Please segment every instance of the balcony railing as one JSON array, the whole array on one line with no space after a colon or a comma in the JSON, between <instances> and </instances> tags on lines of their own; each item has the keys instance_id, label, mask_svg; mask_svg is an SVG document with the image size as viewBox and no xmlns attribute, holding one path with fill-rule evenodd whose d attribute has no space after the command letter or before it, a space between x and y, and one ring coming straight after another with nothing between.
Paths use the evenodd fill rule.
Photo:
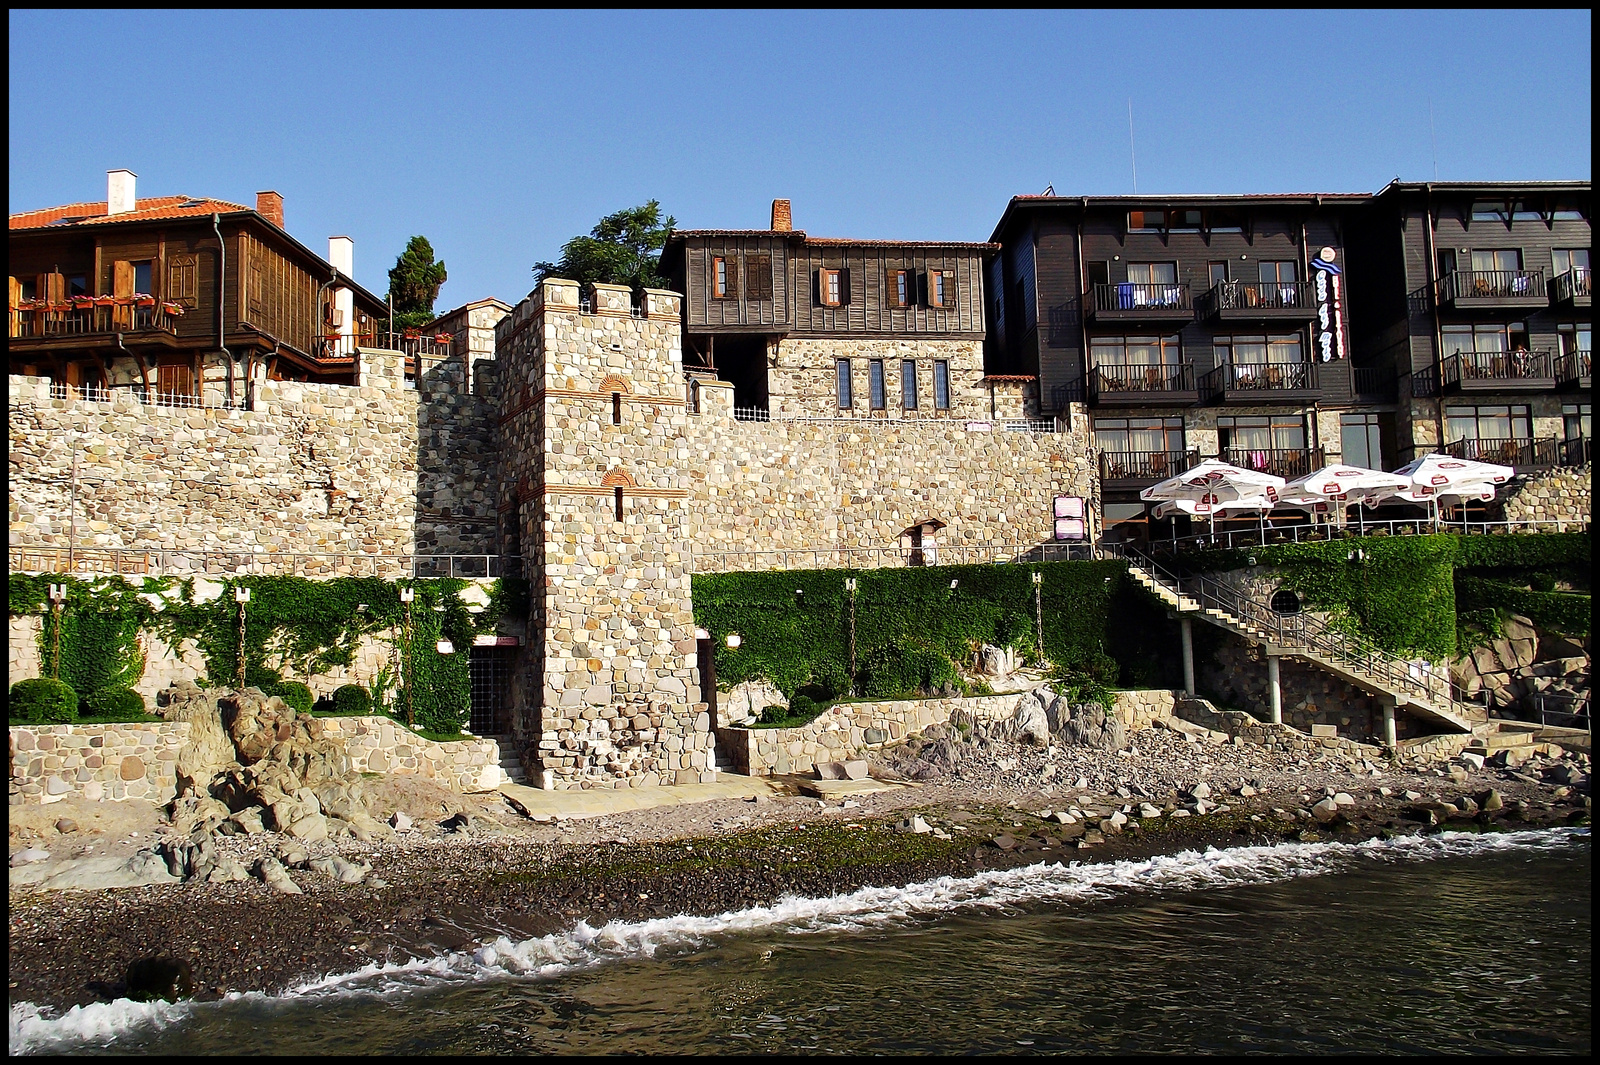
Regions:
<instances>
[{"instance_id":1,"label":"balcony railing","mask_svg":"<svg viewBox=\"0 0 1600 1065\"><path fill-rule=\"evenodd\" d=\"M1141 283L1124 282L1111 284L1095 284L1092 293L1092 310L1131 317L1147 314L1167 317L1192 313L1193 307L1188 284L1184 283Z\"/></svg>"},{"instance_id":2,"label":"balcony railing","mask_svg":"<svg viewBox=\"0 0 1600 1065\"><path fill-rule=\"evenodd\" d=\"M1554 383L1555 371L1552 353L1546 350L1502 352L1458 352L1446 357L1441 366L1441 380L1444 387L1491 388L1508 384L1529 384Z\"/></svg>"},{"instance_id":3,"label":"balcony railing","mask_svg":"<svg viewBox=\"0 0 1600 1065\"><path fill-rule=\"evenodd\" d=\"M1129 365L1101 365L1091 369L1090 382L1091 397L1097 397L1104 393L1117 392L1191 392L1195 390L1193 368L1189 362L1151 366Z\"/></svg>"},{"instance_id":4,"label":"balcony railing","mask_svg":"<svg viewBox=\"0 0 1600 1065\"><path fill-rule=\"evenodd\" d=\"M1282 392L1311 390L1316 387L1313 363L1295 363L1235 364L1226 362L1206 374L1202 379L1201 391L1213 397L1226 393Z\"/></svg>"},{"instance_id":5,"label":"balcony railing","mask_svg":"<svg viewBox=\"0 0 1600 1065\"><path fill-rule=\"evenodd\" d=\"M1240 446L1223 448L1219 457L1225 462L1250 470L1267 473L1289 480L1302 476L1323 468L1325 464L1322 449L1268 449Z\"/></svg>"},{"instance_id":6,"label":"balcony railing","mask_svg":"<svg viewBox=\"0 0 1600 1065\"><path fill-rule=\"evenodd\" d=\"M1591 442L1590 438L1578 438L1561 441L1561 465L1569 467L1578 467L1590 465L1592 459Z\"/></svg>"},{"instance_id":7,"label":"balcony railing","mask_svg":"<svg viewBox=\"0 0 1600 1065\"><path fill-rule=\"evenodd\" d=\"M1354 393L1358 396L1379 400L1394 401L1397 397L1397 383L1393 374L1386 369L1375 367L1352 367L1352 380Z\"/></svg>"},{"instance_id":8,"label":"balcony railing","mask_svg":"<svg viewBox=\"0 0 1600 1065\"><path fill-rule=\"evenodd\" d=\"M493 555L396 555L325 553L288 553L214 549L153 549L97 546L54 546L20 547L12 545L7 549L11 572L163 575L167 574L333 576L494 578L525 575L521 557Z\"/></svg>"},{"instance_id":9,"label":"balcony railing","mask_svg":"<svg viewBox=\"0 0 1600 1065\"><path fill-rule=\"evenodd\" d=\"M1100 451L1099 468L1102 481L1130 480L1156 482L1183 472L1199 463L1198 451L1173 450L1169 451Z\"/></svg>"},{"instance_id":10,"label":"balcony railing","mask_svg":"<svg viewBox=\"0 0 1600 1065\"><path fill-rule=\"evenodd\" d=\"M439 359L449 357L452 338L450 334L414 334L403 332L393 332L380 329L365 333L320 335L316 337L317 351L322 358L348 359L354 357L357 348L381 349L403 352L406 356Z\"/></svg>"},{"instance_id":11,"label":"balcony railing","mask_svg":"<svg viewBox=\"0 0 1600 1065\"><path fill-rule=\"evenodd\" d=\"M74 385L53 379L50 384L51 399L58 399L93 402L114 402L126 396L145 406L193 409L248 410L254 409L248 383L241 381L238 394L231 400L214 389L203 395L197 395L187 391L165 390L134 385L123 385L112 388L102 384Z\"/></svg>"},{"instance_id":12,"label":"balcony railing","mask_svg":"<svg viewBox=\"0 0 1600 1065\"><path fill-rule=\"evenodd\" d=\"M1574 268L1554 278L1555 297L1557 301L1582 301L1586 304L1591 296L1591 271L1587 268Z\"/></svg>"},{"instance_id":13,"label":"balcony railing","mask_svg":"<svg viewBox=\"0 0 1600 1065\"><path fill-rule=\"evenodd\" d=\"M1449 442L1444 447L1444 453L1458 458L1511 466L1517 469L1545 469L1563 465L1565 457L1561 441L1552 438L1534 439L1508 438L1468 438Z\"/></svg>"},{"instance_id":14,"label":"balcony railing","mask_svg":"<svg viewBox=\"0 0 1600 1065\"><path fill-rule=\"evenodd\" d=\"M1457 270L1441 279L1441 299L1445 302L1501 300L1529 301L1535 304L1546 300L1542 270L1491 270L1487 271Z\"/></svg>"},{"instance_id":15,"label":"balcony railing","mask_svg":"<svg viewBox=\"0 0 1600 1065\"><path fill-rule=\"evenodd\" d=\"M1234 281L1221 281L1205 294L1203 304L1208 313L1247 317L1257 313L1294 312L1308 312L1312 306L1310 287L1306 282L1284 281Z\"/></svg>"},{"instance_id":16,"label":"balcony railing","mask_svg":"<svg viewBox=\"0 0 1600 1065\"><path fill-rule=\"evenodd\" d=\"M12 337L22 339L125 333L156 332L176 333L176 319L183 314L180 305L156 302L145 304L125 301L121 303L98 303L90 305L70 303L46 305L41 303L19 305L13 312Z\"/></svg>"},{"instance_id":17,"label":"balcony railing","mask_svg":"<svg viewBox=\"0 0 1600 1065\"><path fill-rule=\"evenodd\" d=\"M1587 350L1575 350L1564 353L1557 361L1557 381L1564 386L1586 389L1590 387L1592 368L1591 352Z\"/></svg>"}]
</instances>

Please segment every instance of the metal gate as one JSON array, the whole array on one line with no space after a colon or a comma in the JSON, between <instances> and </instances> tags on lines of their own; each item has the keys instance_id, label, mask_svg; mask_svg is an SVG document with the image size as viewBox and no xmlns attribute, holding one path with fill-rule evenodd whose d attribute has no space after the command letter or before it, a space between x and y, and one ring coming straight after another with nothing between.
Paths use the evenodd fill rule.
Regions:
<instances>
[{"instance_id":1,"label":"metal gate","mask_svg":"<svg viewBox=\"0 0 1600 1065\"><path fill-rule=\"evenodd\" d=\"M472 647L470 659L471 712L469 726L473 734L483 736L504 735L509 729L507 706L512 663L516 648L488 647Z\"/></svg>"}]
</instances>

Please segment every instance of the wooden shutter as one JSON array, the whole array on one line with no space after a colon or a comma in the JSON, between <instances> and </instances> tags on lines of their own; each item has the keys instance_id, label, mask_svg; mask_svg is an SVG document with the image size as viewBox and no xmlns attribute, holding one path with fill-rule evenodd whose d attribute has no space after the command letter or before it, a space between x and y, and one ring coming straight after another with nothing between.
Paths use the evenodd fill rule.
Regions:
<instances>
[{"instance_id":1,"label":"wooden shutter","mask_svg":"<svg viewBox=\"0 0 1600 1065\"><path fill-rule=\"evenodd\" d=\"M122 260L113 261L113 282L112 295L118 297L132 296L134 289L134 270L131 262Z\"/></svg>"},{"instance_id":2,"label":"wooden shutter","mask_svg":"<svg viewBox=\"0 0 1600 1065\"><path fill-rule=\"evenodd\" d=\"M851 271L848 267L839 269L840 281L840 305L847 305L851 303Z\"/></svg>"},{"instance_id":3,"label":"wooden shutter","mask_svg":"<svg viewBox=\"0 0 1600 1065\"><path fill-rule=\"evenodd\" d=\"M812 300L813 306L824 306L823 272L820 268L812 271Z\"/></svg>"},{"instance_id":4,"label":"wooden shutter","mask_svg":"<svg viewBox=\"0 0 1600 1065\"><path fill-rule=\"evenodd\" d=\"M66 280L64 275L59 273L44 274L46 298L54 304L66 301Z\"/></svg>"},{"instance_id":5,"label":"wooden shutter","mask_svg":"<svg viewBox=\"0 0 1600 1065\"><path fill-rule=\"evenodd\" d=\"M19 335L19 315L18 306L21 300L21 294L22 288L21 284L15 276L9 276L9 337L15 337Z\"/></svg>"},{"instance_id":6,"label":"wooden shutter","mask_svg":"<svg viewBox=\"0 0 1600 1065\"><path fill-rule=\"evenodd\" d=\"M956 275L954 271L941 271L943 284L941 307L953 308L957 305L956 298Z\"/></svg>"},{"instance_id":7,"label":"wooden shutter","mask_svg":"<svg viewBox=\"0 0 1600 1065\"><path fill-rule=\"evenodd\" d=\"M738 271L739 263L739 256L728 256L725 273L726 279L726 289L725 296L729 298L737 298L739 291Z\"/></svg>"},{"instance_id":8,"label":"wooden shutter","mask_svg":"<svg viewBox=\"0 0 1600 1065\"><path fill-rule=\"evenodd\" d=\"M920 306L931 306L931 296L927 274L920 271L913 275L913 301Z\"/></svg>"}]
</instances>

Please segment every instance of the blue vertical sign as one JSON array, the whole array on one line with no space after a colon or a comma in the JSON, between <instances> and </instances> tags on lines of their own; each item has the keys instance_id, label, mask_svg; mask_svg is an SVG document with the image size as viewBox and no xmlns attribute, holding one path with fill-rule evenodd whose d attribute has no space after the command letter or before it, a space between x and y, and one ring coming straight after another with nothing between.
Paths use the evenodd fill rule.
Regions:
<instances>
[{"instance_id":1,"label":"blue vertical sign","mask_svg":"<svg viewBox=\"0 0 1600 1065\"><path fill-rule=\"evenodd\" d=\"M1323 247L1311 263L1314 281L1317 319L1315 347L1323 362L1347 357L1347 348L1342 303L1342 269L1335 263L1337 252L1331 247Z\"/></svg>"}]
</instances>

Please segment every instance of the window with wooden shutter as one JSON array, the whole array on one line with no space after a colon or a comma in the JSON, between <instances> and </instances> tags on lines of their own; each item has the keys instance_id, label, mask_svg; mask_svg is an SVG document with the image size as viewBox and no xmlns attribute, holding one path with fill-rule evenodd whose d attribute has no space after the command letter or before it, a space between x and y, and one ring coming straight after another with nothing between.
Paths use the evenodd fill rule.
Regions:
<instances>
[{"instance_id":1,"label":"window with wooden shutter","mask_svg":"<svg viewBox=\"0 0 1600 1065\"><path fill-rule=\"evenodd\" d=\"M193 371L190 365L183 363L164 363L157 367L157 387L159 400L166 401L176 398L193 396Z\"/></svg>"},{"instance_id":2,"label":"window with wooden shutter","mask_svg":"<svg viewBox=\"0 0 1600 1065\"><path fill-rule=\"evenodd\" d=\"M66 284L66 277L60 273L49 273L42 276L45 298L52 303L60 303L65 301L67 297Z\"/></svg>"},{"instance_id":3,"label":"window with wooden shutter","mask_svg":"<svg viewBox=\"0 0 1600 1065\"><path fill-rule=\"evenodd\" d=\"M166 293L164 298L190 308L196 307L198 303L197 286L197 268L195 256L189 255L178 255L168 259L168 273Z\"/></svg>"},{"instance_id":4,"label":"window with wooden shutter","mask_svg":"<svg viewBox=\"0 0 1600 1065\"><path fill-rule=\"evenodd\" d=\"M817 293L819 306L839 306L841 302L842 288L841 271L834 269L823 269L817 270Z\"/></svg>"},{"instance_id":5,"label":"window with wooden shutter","mask_svg":"<svg viewBox=\"0 0 1600 1065\"><path fill-rule=\"evenodd\" d=\"M839 276L839 303L846 305L851 302L851 269L843 268L837 272Z\"/></svg>"},{"instance_id":6,"label":"window with wooden shutter","mask_svg":"<svg viewBox=\"0 0 1600 1065\"><path fill-rule=\"evenodd\" d=\"M939 308L946 308L955 306L954 290L955 286L955 274L951 271L930 271L928 276L929 280L929 306Z\"/></svg>"},{"instance_id":7,"label":"window with wooden shutter","mask_svg":"<svg viewBox=\"0 0 1600 1065\"><path fill-rule=\"evenodd\" d=\"M252 316L261 316L264 312L264 273L261 261L259 256L252 256L250 261L248 294L249 310Z\"/></svg>"},{"instance_id":8,"label":"window with wooden shutter","mask_svg":"<svg viewBox=\"0 0 1600 1065\"><path fill-rule=\"evenodd\" d=\"M132 296L134 290L134 273L133 264L128 261L117 260L113 262L112 287L112 295L116 297Z\"/></svg>"},{"instance_id":9,"label":"window with wooden shutter","mask_svg":"<svg viewBox=\"0 0 1600 1065\"><path fill-rule=\"evenodd\" d=\"M728 274L728 264L725 257L713 257L712 262L712 297L720 299L727 298Z\"/></svg>"},{"instance_id":10,"label":"window with wooden shutter","mask_svg":"<svg viewBox=\"0 0 1600 1065\"><path fill-rule=\"evenodd\" d=\"M746 294L750 300L772 300L772 269L770 256L761 255L746 258Z\"/></svg>"},{"instance_id":11,"label":"window with wooden shutter","mask_svg":"<svg viewBox=\"0 0 1600 1065\"><path fill-rule=\"evenodd\" d=\"M915 282L912 272L902 269L889 269L886 287L889 304L893 307L900 308L909 307L914 296Z\"/></svg>"}]
</instances>

